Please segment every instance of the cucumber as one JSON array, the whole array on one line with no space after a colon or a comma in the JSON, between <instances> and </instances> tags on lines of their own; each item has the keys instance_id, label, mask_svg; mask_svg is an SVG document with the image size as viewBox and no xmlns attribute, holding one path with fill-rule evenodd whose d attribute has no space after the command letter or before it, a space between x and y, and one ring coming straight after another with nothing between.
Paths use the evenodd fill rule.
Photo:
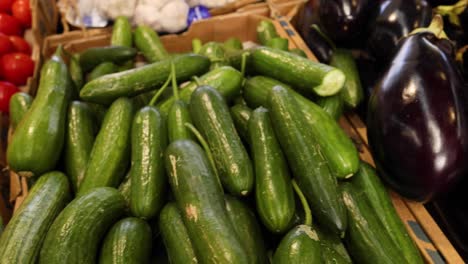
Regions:
<instances>
[{"instance_id":1,"label":"cucumber","mask_svg":"<svg viewBox=\"0 0 468 264\"><path fill-rule=\"evenodd\" d=\"M307 58L307 54L301 49L297 48L295 48L288 51L290 52L297 55L302 57Z\"/></svg>"},{"instance_id":2,"label":"cucumber","mask_svg":"<svg viewBox=\"0 0 468 264\"><path fill-rule=\"evenodd\" d=\"M278 38L279 36L277 32L275 27L271 21L267 20L262 20L257 27L257 38L261 45L266 45L269 40L274 38Z\"/></svg>"},{"instance_id":3,"label":"cucumber","mask_svg":"<svg viewBox=\"0 0 468 264\"><path fill-rule=\"evenodd\" d=\"M233 68L228 66L224 66L210 71L199 78L201 84L210 86L216 89L225 97L228 102L240 94L243 77L241 73ZM198 86L195 82L191 82L182 89L179 93L180 100L182 100L186 103L190 103L190 98L193 92ZM167 114L169 111L175 100L175 97L171 97L158 104L158 107L162 113Z\"/></svg>"},{"instance_id":4,"label":"cucumber","mask_svg":"<svg viewBox=\"0 0 468 264\"><path fill-rule=\"evenodd\" d=\"M309 131L302 113L300 106L292 95L284 88L280 86L276 86L271 91L269 95L269 103L270 114L275 133L286 156L295 178L304 192L319 223L326 227L334 233L343 236L346 229L346 213L342 199L338 189L337 181L331 172L316 140Z\"/></svg>"},{"instance_id":5,"label":"cucumber","mask_svg":"<svg viewBox=\"0 0 468 264\"><path fill-rule=\"evenodd\" d=\"M127 17L123 16L118 16L115 20L113 25L113 29L111 39L111 45L113 46L117 46L132 47L133 42L132 37L132 28L130 23Z\"/></svg>"},{"instance_id":6,"label":"cucumber","mask_svg":"<svg viewBox=\"0 0 468 264\"><path fill-rule=\"evenodd\" d=\"M70 180L74 192L76 193L84 177L90 155L94 142L97 129L95 125L95 120L92 112L89 106L85 103L78 101L72 101L69 106L68 113L68 120L65 143L65 171Z\"/></svg>"},{"instance_id":7,"label":"cucumber","mask_svg":"<svg viewBox=\"0 0 468 264\"><path fill-rule=\"evenodd\" d=\"M251 109L247 106L239 104L236 104L230 108L230 113L234 123L236 129L239 135L244 142L249 142L249 137L248 124L252 113L252 109Z\"/></svg>"},{"instance_id":8,"label":"cucumber","mask_svg":"<svg viewBox=\"0 0 468 264\"><path fill-rule=\"evenodd\" d=\"M289 231L282 239L274 254L272 264L291 264L314 263L322 263L322 259L319 238L315 230L311 227L307 225L298 225Z\"/></svg>"},{"instance_id":9,"label":"cucumber","mask_svg":"<svg viewBox=\"0 0 468 264\"><path fill-rule=\"evenodd\" d=\"M327 113L335 120L339 120L343 113L344 103L341 94L343 93L339 93L331 96L318 98L317 103L323 110Z\"/></svg>"},{"instance_id":10,"label":"cucumber","mask_svg":"<svg viewBox=\"0 0 468 264\"><path fill-rule=\"evenodd\" d=\"M120 185L119 184L118 190L124 198L126 202L126 212L129 213L130 213L130 205L131 187L131 171L129 171L126 175L124 179Z\"/></svg>"},{"instance_id":11,"label":"cucumber","mask_svg":"<svg viewBox=\"0 0 468 264\"><path fill-rule=\"evenodd\" d=\"M181 213L190 238L193 244L198 260L202 263L237 263L241 264L248 263L249 258L243 247L243 243L238 237L234 228L231 223L226 209L222 190L203 149L194 142L190 140L179 140L170 144L166 150L165 157L165 163L169 176L169 181L178 207Z\"/></svg>"},{"instance_id":12,"label":"cucumber","mask_svg":"<svg viewBox=\"0 0 468 264\"><path fill-rule=\"evenodd\" d=\"M159 218L159 226L161 234L171 264L179 264L198 263L198 261L194 251L193 245L188 234L188 232L185 226L180 212L175 203L167 203L161 211Z\"/></svg>"},{"instance_id":13,"label":"cucumber","mask_svg":"<svg viewBox=\"0 0 468 264\"><path fill-rule=\"evenodd\" d=\"M121 220L114 224L105 237L103 243L100 254L99 261L100 264L138 264L149 263L151 254L152 244L151 229L148 223L138 218L133 217L129 217Z\"/></svg>"},{"instance_id":14,"label":"cucumber","mask_svg":"<svg viewBox=\"0 0 468 264\"><path fill-rule=\"evenodd\" d=\"M260 218L267 229L274 233L281 233L286 232L289 228L295 212L295 200L287 163L273 129L272 123L269 116L269 112L266 108L260 107L254 110L248 124L248 130L250 137L250 145L255 167L255 194L257 209Z\"/></svg>"},{"instance_id":15,"label":"cucumber","mask_svg":"<svg viewBox=\"0 0 468 264\"><path fill-rule=\"evenodd\" d=\"M315 94L321 96L329 96L338 93L344 85L346 78L344 73L340 70L325 64L318 63L289 52L265 47L261 47L253 50L252 55L252 66L257 73L261 75L265 75L286 83L297 89L302 93L307 94Z\"/></svg>"},{"instance_id":16,"label":"cucumber","mask_svg":"<svg viewBox=\"0 0 468 264\"><path fill-rule=\"evenodd\" d=\"M69 71L71 79L75 87L76 91L80 91L84 84L84 74L82 69L80 65L80 61L79 54L74 54L70 56L69 67Z\"/></svg>"},{"instance_id":17,"label":"cucumber","mask_svg":"<svg viewBox=\"0 0 468 264\"><path fill-rule=\"evenodd\" d=\"M10 125L14 130L16 126L17 126L31 106L33 100L32 96L26 93L22 92L20 92L13 94L14 95L10 98L9 105L9 109Z\"/></svg>"},{"instance_id":18,"label":"cucumber","mask_svg":"<svg viewBox=\"0 0 468 264\"><path fill-rule=\"evenodd\" d=\"M341 186L344 201L348 214L348 229L345 238L345 244L353 260L358 263L408 263L403 255L399 246L394 243L379 220L377 214L363 196L364 189L356 190L349 182L343 182Z\"/></svg>"},{"instance_id":19,"label":"cucumber","mask_svg":"<svg viewBox=\"0 0 468 264\"><path fill-rule=\"evenodd\" d=\"M165 121L155 107L148 106L139 110L134 116L131 134L131 147L132 151L131 158L131 210L133 215L145 219L150 219L156 216L162 207L165 199L166 177L164 167L163 153L167 143L167 134Z\"/></svg>"},{"instance_id":20,"label":"cucumber","mask_svg":"<svg viewBox=\"0 0 468 264\"><path fill-rule=\"evenodd\" d=\"M239 238L243 239L244 248L250 258L249 263L268 263L265 245L261 232L260 227L256 219L254 212L239 200L226 194L225 199L227 212L233 226Z\"/></svg>"},{"instance_id":21,"label":"cucumber","mask_svg":"<svg viewBox=\"0 0 468 264\"><path fill-rule=\"evenodd\" d=\"M133 48L129 47L121 46L109 46L105 47L97 47L89 48L80 54L79 58L81 67L84 72L86 72L94 68L98 65L104 62L112 62L118 64L123 63L134 58L137 54L137 50Z\"/></svg>"},{"instance_id":22,"label":"cucumber","mask_svg":"<svg viewBox=\"0 0 468 264\"><path fill-rule=\"evenodd\" d=\"M340 127L339 124L318 106L306 98L295 92L286 85L271 78L260 76L256 76L247 81L243 91L244 97L250 107L267 106L267 102L268 94L274 86L279 85L287 89L292 94L299 104L303 115L307 124L307 130L311 132L316 139L320 146L322 154L326 157L329 166L335 176L339 179L345 179L351 177L359 168L359 154L353 142Z\"/></svg>"},{"instance_id":23,"label":"cucumber","mask_svg":"<svg viewBox=\"0 0 468 264\"><path fill-rule=\"evenodd\" d=\"M126 98L120 98L111 105L106 114L100 130L96 137L95 142L91 151L86 172L78 191L77 195L81 195L89 190L94 188L107 186L112 187L117 187L120 183L126 171L130 155L130 132L133 115L133 107L131 101Z\"/></svg>"},{"instance_id":24,"label":"cucumber","mask_svg":"<svg viewBox=\"0 0 468 264\"><path fill-rule=\"evenodd\" d=\"M274 37L276 38L269 39L265 45L266 46L271 48L280 50L287 51L289 50L289 43L288 39L279 37Z\"/></svg>"},{"instance_id":25,"label":"cucumber","mask_svg":"<svg viewBox=\"0 0 468 264\"><path fill-rule=\"evenodd\" d=\"M209 139L208 143L213 155L215 164L224 187L232 194L238 196L245 196L249 194L253 187L254 179L252 164L246 150L241 141L236 131L226 103L220 93L216 90L208 86L202 86L193 92L190 103L190 111L194 124L201 133L205 139Z\"/></svg>"},{"instance_id":26,"label":"cucumber","mask_svg":"<svg viewBox=\"0 0 468 264\"><path fill-rule=\"evenodd\" d=\"M124 212L125 206L125 201L123 197L116 189L108 187L100 187L92 190L75 199L69 204L65 208L54 221L48 232L41 250L39 264L75 263L79 264L96 263L100 243L106 232L116 221L120 219Z\"/></svg>"},{"instance_id":27,"label":"cucumber","mask_svg":"<svg viewBox=\"0 0 468 264\"><path fill-rule=\"evenodd\" d=\"M119 69L119 67L113 63L111 62L103 62L95 67L89 74L88 77L88 82L98 78L105 75L114 73L118 71Z\"/></svg>"},{"instance_id":28,"label":"cucumber","mask_svg":"<svg viewBox=\"0 0 468 264\"><path fill-rule=\"evenodd\" d=\"M231 38L230 38L223 43L223 48L226 50L232 51L233 50L241 50L243 49L243 45L240 39L233 37Z\"/></svg>"},{"instance_id":29,"label":"cucumber","mask_svg":"<svg viewBox=\"0 0 468 264\"><path fill-rule=\"evenodd\" d=\"M351 53L351 51L342 49L337 49L333 51L331 60L330 65L335 67L341 70L346 76L346 80L343 88L341 92L341 96L343 100L347 107L352 108L356 108L363 99L364 94L360 79L359 74L356 63Z\"/></svg>"},{"instance_id":30,"label":"cucumber","mask_svg":"<svg viewBox=\"0 0 468 264\"><path fill-rule=\"evenodd\" d=\"M157 33L151 28L147 26L143 25L139 25L135 30L134 35L135 46L141 51L148 62L152 63L166 59L170 57L169 53L165 49Z\"/></svg>"},{"instance_id":31,"label":"cucumber","mask_svg":"<svg viewBox=\"0 0 468 264\"><path fill-rule=\"evenodd\" d=\"M37 95L30 108L16 128L13 136L7 150L7 159L10 169L23 176L39 175L55 168L61 153L64 142L67 109L72 92L72 86L67 67L61 57L61 48L58 48L56 52L42 67L39 85Z\"/></svg>"},{"instance_id":32,"label":"cucumber","mask_svg":"<svg viewBox=\"0 0 468 264\"><path fill-rule=\"evenodd\" d=\"M185 123L193 123L189 113L188 106L184 101L180 100L176 100L172 106L168 114L168 128L169 142L173 142L177 140L184 139L190 139L194 140L193 134L185 127Z\"/></svg>"},{"instance_id":33,"label":"cucumber","mask_svg":"<svg viewBox=\"0 0 468 264\"><path fill-rule=\"evenodd\" d=\"M47 233L55 218L66 205L70 199L69 184L67 178L63 173L54 171L45 174L40 177L30 191L26 198L21 205L16 211L9 223L0 237L0 264L6 264L15 263L19 264L28 263L36 263L42 244Z\"/></svg>"},{"instance_id":34,"label":"cucumber","mask_svg":"<svg viewBox=\"0 0 468 264\"><path fill-rule=\"evenodd\" d=\"M403 223L397 213L393 205L390 197L385 187L372 167L368 164L364 162L361 162L360 169L350 182L356 193L361 195L360 200L365 199L369 204L372 211L382 224L388 238L392 240L396 246L398 244L398 250L402 256L406 258L407 263L422 263L424 262L421 255L407 231Z\"/></svg>"},{"instance_id":35,"label":"cucumber","mask_svg":"<svg viewBox=\"0 0 468 264\"><path fill-rule=\"evenodd\" d=\"M179 83L188 80L193 76L205 73L209 68L210 62L208 58L204 56L191 54L185 54L141 67L125 71L107 75L87 83L80 92L80 96L82 100L103 104L109 104L119 97L126 96L130 97L156 89L166 81L171 71L171 62L174 62L177 72L177 80Z\"/></svg>"},{"instance_id":36,"label":"cucumber","mask_svg":"<svg viewBox=\"0 0 468 264\"><path fill-rule=\"evenodd\" d=\"M207 56L210 59L211 63L210 69L212 70L218 68L222 66L226 66L228 65L225 59L225 52L221 44L216 42L209 42L204 44L199 52L199 54Z\"/></svg>"},{"instance_id":37,"label":"cucumber","mask_svg":"<svg viewBox=\"0 0 468 264\"><path fill-rule=\"evenodd\" d=\"M352 260L347 251L344 245L338 235L332 233L325 229L318 227L315 228L319 238L322 256L322 263L327 264L351 264Z\"/></svg>"}]
</instances>

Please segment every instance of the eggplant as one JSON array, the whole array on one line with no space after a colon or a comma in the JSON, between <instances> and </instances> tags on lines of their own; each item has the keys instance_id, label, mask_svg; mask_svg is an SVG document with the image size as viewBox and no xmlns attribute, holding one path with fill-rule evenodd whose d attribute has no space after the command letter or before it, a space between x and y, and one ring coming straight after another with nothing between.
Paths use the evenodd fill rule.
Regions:
<instances>
[{"instance_id":1,"label":"eggplant","mask_svg":"<svg viewBox=\"0 0 468 264\"><path fill-rule=\"evenodd\" d=\"M375 57L384 62L387 62L392 56L399 40L403 37L407 35L415 29L429 25L432 17L432 10L430 5L424 0L382 0L379 4L369 21L368 47Z\"/></svg>"},{"instance_id":2,"label":"eggplant","mask_svg":"<svg viewBox=\"0 0 468 264\"><path fill-rule=\"evenodd\" d=\"M435 7L441 5L452 5L456 3L458 1L456 0L428 0L428 1L431 5L431 6Z\"/></svg>"},{"instance_id":3,"label":"eggplant","mask_svg":"<svg viewBox=\"0 0 468 264\"><path fill-rule=\"evenodd\" d=\"M368 105L367 122L369 144L378 169L384 181L399 193L408 198L420 201L430 200L435 194L443 192L448 189L463 175L467 172L468 148L468 121L467 88L452 56L446 53L447 40L438 38L433 33L421 32L407 36L399 42L396 53L390 65L374 89Z\"/></svg>"}]
</instances>

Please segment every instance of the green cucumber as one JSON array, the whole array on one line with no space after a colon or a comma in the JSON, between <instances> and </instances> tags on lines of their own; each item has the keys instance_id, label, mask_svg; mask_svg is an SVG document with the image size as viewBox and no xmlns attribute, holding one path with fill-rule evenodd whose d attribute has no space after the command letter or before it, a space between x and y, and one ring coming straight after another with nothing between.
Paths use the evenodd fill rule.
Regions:
<instances>
[{"instance_id":1,"label":"green cucumber","mask_svg":"<svg viewBox=\"0 0 468 264\"><path fill-rule=\"evenodd\" d=\"M261 47L253 50L252 55L252 66L258 74L269 76L278 80L286 83L305 94L316 94L320 96L329 96L337 93L341 90L345 83L346 78L344 73L339 69L307 59L292 53L266 47Z\"/></svg>"},{"instance_id":2,"label":"green cucumber","mask_svg":"<svg viewBox=\"0 0 468 264\"><path fill-rule=\"evenodd\" d=\"M364 94L356 64L356 63L351 53L351 51L342 49L335 49L333 53L330 63L330 65L335 67L341 70L345 74L346 78L343 88L341 92L341 96L344 102L348 107L352 108L356 108L361 101L363 100Z\"/></svg>"},{"instance_id":3,"label":"green cucumber","mask_svg":"<svg viewBox=\"0 0 468 264\"><path fill-rule=\"evenodd\" d=\"M193 245L188 234L187 228L186 228L181 214L175 203L167 203L161 211L159 218L159 227L161 232L161 236L168 254L171 264L179 264L198 263L198 261L194 251Z\"/></svg>"},{"instance_id":4,"label":"green cucumber","mask_svg":"<svg viewBox=\"0 0 468 264\"><path fill-rule=\"evenodd\" d=\"M98 127L100 127L103 121L108 108L102 105L93 103L87 103L93 113L94 118L97 123Z\"/></svg>"},{"instance_id":5,"label":"green cucumber","mask_svg":"<svg viewBox=\"0 0 468 264\"><path fill-rule=\"evenodd\" d=\"M95 67L89 74L88 77L88 82L98 78L105 75L114 73L118 71L119 69L119 67L115 64L111 62L103 62Z\"/></svg>"},{"instance_id":6,"label":"green cucumber","mask_svg":"<svg viewBox=\"0 0 468 264\"><path fill-rule=\"evenodd\" d=\"M348 213L348 229L345 238L345 243L349 253L354 261L358 263L408 263L402 253L399 245L395 244L380 221L378 216L378 212L374 211L364 196L365 190L361 189L357 190L348 182L343 182L341 185L344 203Z\"/></svg>"},{"instance_id":7,"label":"green cucumber","mask_svg":"<svg viewBox=\"0 0 468 264\"><path fill-rule=\"evenodd\" d=\"M327 113L335 120L339 120L343 113L344 103L341 94L343 93L339 93L331 96L323 97L318 98L317 103L323 110Z\"/></svg>"},{"instance_id":8,"label":"green cucumber","mask_svg":"<svg viewBox=\"0 0 468 264\"><path fill-rule=\"evenodd\" d=\"M152 63L166 59L170 57L169 53L165 49L157 33L151 28L147 26L143 25L139 25L135 30L134 35L135 46L141 51L148 62Z\"/></svg>"},{"instance_id":9,"label":"green cucumber","mask_svg":"<svg viewBox=\"0 0 468 264\"><path fill-rule=\"evenodd\" d=\"M69 106L68 113L68 120L65 143L65 171L70 180L74 192L76 193L84 177L91 151L92 150L97 130L95 123L96 123L91 110L87 104L79 101L72 101Z\"/></svg>"},{"instance_id":10,"label":"green cucumber","mask_svg":"<svg viewBox=\"0 0 468 264\"><path fill-rule=\"evenodd\" d=\"M280 86L276 86L271 91L269 95L269 106L273 127L295 177L307 198L318 221L336 234L343 236L346 229L346 213L342 199L338 189L337 180L332 174L316 140L309 131L304 117L300 107L293 95L284 88Z\"/></svg>"},{"instance_id":11,"label":"green cucumber","mask_svg":"<svg viewBox=\"0 0 468 264\"><path fill-rule=\"evenodd\" d=\"M223 43L223 48L226 50L231 50L229 51L236 50L241 50L243 49L243 45L240 39L233 37L231 38L230 38Z\"/></svg>"},{"instance_id":12,"label":"green cucumber","mask_svg":"<svg viewBox=\"0 0 468 264\"><path fill-rule=\"evenodd\" d=\"M32 96L26 93L22 92L18 92L13 95L10 99L9 104L9 109L10 125L14 130L29 109L31 105L33 100Z\"/></svg>"},{"instance_id":13,"label":"green cucumber","mask_svg":"<svg viewBox=\"0 0 468 264\"><path fill-rule=\"evenodd\" d=\"M271 48L280 50L287 51L289 50L289 42L287 38L275 37L276 38L269 39L265 45L266 46Z\"/></svg>"},{"instance_id":14,"label":"green cucumber","mask_svg":"<svg viewBox=\"0 0 468 264\"><path fill-rule=\"evenodd\" d=\"M284 236L274 254L272 264L291 264L314 263L322 263L321 251L319 238L316 231L311 227L307 225L298 225L292 229Z\"/></svg>"},{"instance_id":15,"label":"green cucumber","mask_svg":"<svg viewBox=\"0 0 468 264\"><path fill-rule=\"evenodd\" d=\"M200 77L199 80L201 84L210 86L216 89L229 101L233 99L240 94L243 77L241 73L233 68L228 66L224 66L226 67L221 67L208 72ZM184 101L185 103L189 103L192 94L198 86L196 82L191 82L182 89L179 93L179 99ZM167 114L169 111L175 100L173 96L157 105L162 113Z\"/></svg>"},{"instance_id":16,"label":"green cucumber","mask_svg":"<svg viewBox=\"0 0 468 264\"><path fill-rule=\"evenodd\" d=\"M222 66L226 66L228 65L225 59L225 52L221 44L216 42L209 42L204 44L199 52L199 54L207 56L210 59L211 63L210 70L218 68Z\"/></svg>"},{"instance_id":17,"label":"green cucumber","mask_svg":"<svg viewBox=\"0 0 468 264\"><path fill-rule=\"evenodd\" d=\"M79 54L74 54L70 56L69 67L70 76L75 87L77 91L80 91L84 84L84 74L82 69L80 65L80 61Z\"/></svg>"},{"instance_id":18,"label":"green cucumber","mask_svg":"<svg viewBox=\"0 0 468 264\"><path fill-rule=\"evenodd\" d=\"M65 208L54 221L48 232L41 250L39 264L59 264L63 263L74 264L72 263L81 264L96 263L100 242L109 228L123 215L125 207L125 201L123 197L116 189L108 187L101 187L92 190L75 199L69 204Z\"/></svg>"},{"instance_id":19,"label":"green cucumber","mask_svg":"<svg viewBox=\"0 0 468 264\"><path fill-rule=\"evenodd\" d=\"M351 177L359 168L359 154L352 140L346 134L336 121L332 118L317 105L294 91L288 86L280 82L270 78L261 76L257 76L248 80L245 85L243 92L244 97L250 107L267 106L268 93L272 90L273 87L279 85L287 89L292 94L299 104L306 122L307 126L306 130L311 132L321 147L321 153L326 157L329 166L335 176L339 179L345 179Z\"/></svg>"},{"instance_id":20,"label":"green cucumber","mask_svg":"<svg viewBox=\"0 0 468 264\"><path fill-rule=\"evenodd\" d=\"M290 49L289 52L290 52L297 55L302 57L307 58L307 55L302 49L296 48L292 49Z\"/></svg>"},{"instance_id":21,"label":"green cucumber","mask_svg":"<svg viewBox=\"0 0 468 264\"><path fill-rule=\"evenodd\" d=\"M7 159L10 169L24 176L39 175L55 168L60 156L64 142L67 110L73 88L66 64L61 57L61 48L58 48L56 52L42 67L40 81L37 94L35 99L32 103L30 108L16 128L13 136L7 150Z\"/></svg>"},{"instance_id":22,"label":"green cucumber","mask_svg":"<svg viewBox=\"0 0 468 264\"><path fill-rule=\"evenodd\" d=\"M249 142L249 136L248 125L250 117L251 117L252 111L248 106L239 104L236 104L230 108L230 113L234 123L236 129L239 135L244 142Z\"/></svg>"},{"instance_id":23,"label":"green cucumber","mask_svg":"<svg viewBox=\"0 0 468 264\"><path fill-rule=\"evenodd\" d=\"M227 212L233 226L239 238L243 239L244 248L251 259L248 263L268 263L265 245L261 232L260 227L256 219L254 212L238 199L228 195L226 195L225 200Z\"/></svg>"},{"instance_id":24,"label":"green cucumber","mask_svg":"<svg viewBox=\"0 0 468 264\"><path fill-rule=\"evenodd\" d=\"M127 17L123 16L118 16L115 20L113 25L113 29L111 39L111 45L113 46L117 46L132 47L133 42L132 37L132 28L130 23Z\"/></svg>"},{"instance_id":25,"label":"green cucumber","mask_svg":"<svg viewBox=\"0 0 468 264\"><path fill-rule=\"evenodd\" d=\"M255 195L258 214L263 223L271 232L278 233L282 233L287 231L293 218L295 211L295 200L287 163L275 134L271 120L269 116L269 112L266 108L260 107L253 111L252 115L248 123L249 140L255 168Z\"/></svg>"},{"instance_id":26,"label":"green cucumber","mask_svg":"<svg viewBox=\"0 0 468 264\"><path fill-rule=\"evenodd\" d=\"M96 137L88 162L88 166L86 170L84 178L78 190L78 196L93 188L106 186L113 187L117 187L121 181L126 171L130 155L130 132L133 115L133 107L131 101L126 98L120 98L111 105L106 114L100 130Z\"/></svg>"},{"instance_id":27,"label":"green cucumber","mask_svg":"<svg viewBox=\"0 0 468 264\"><path fill-rule=\"evenodd\" d=\"M193 134L185 127L185 123L193 123L189 113L188 106L184 101L180 100L176 100L170 109L168 116L168 128L169 142L173 142L177 140L184 139L194 139Z\"/></svg>"},{"instance_id":28,"label":"green cucumber","mask_svg":"<svg viewBox=\"0 0 468 264\"><path fill-rule=\"evenodd\" d=\"M157 216L164 203L166 184L166 177L164 167L163 153L167 143L166 126L165 121L156 108L151 106L147 106L139 110L134 116L131 134L131 147L132 151L131 158L131 203L131 212L136 216L145 219L150 219Z\"/></svg>"},{"instance_id":29,"label":"green cucumber","mask_svg":"<svg viewBox=\"0 0 468 264\"><path fill-rule=\"evenodd\" d=\"M403 223L397 213L394 207L390 197L385 187L372 167L368 164L362 161L361 163L360 169L350 182L356 193L360 194L360 200L364 198L369 204L376 217L380 220L387 235L398 247L398 250L402 256L406 258L407 263L422 263L424 262L418 249L408 233Z\"/></svg>"},{"instance_id":30,"label":"green cucumber","mask_svg":"<svg viewBox=\"0 0 468 264\"><path fill-rule=\"evenodd\" d=\"M41 176L30 190L26 198L15 212L9 223L0 237L0 264L6 264L15 263L19 264L28 263L36 263L45 237L54 220L70 199L69 184L65 175L60 172L50 172Z\"/></svg>"},{"instance_id":31,"label":"green cucumber","mask_svg":"<svg viewBox=\"0 0 468 264\"><path fill-rule=\"evenodd\" d=\"M98 65L104 62L112 62L118 64L123 63L134 58L137 54L137 50L133 48L129 47L119 46L107 46L105 47L97 47L89 48L80 54L79 58L80 60L80 65L83 71L86 72L94 68Z\"/></svg>"},{"instance_id":32,"label":"green cucumber","mask_svg":"<svg viewBox=\"0 0 468 264\"><path fill-rule=\"evenodd\" d=\"M320 242L322 257L322 263L327 264L351 264L352 260L339 236L328 231L328 230L318 227L316 227L316 231L318 235Z\"/></svg>"},{"instance_id":33,"label":"green cucumber","mask_svg":"<svg viewBox=\"0 0 468 264\"><path fill-rule=\"evenodd\" d=\"M124 198L126 202L126 212L130 212L130 206L131 188L131 171L129 171L126 175L124 179L120 185L119 184L118 190Z\"/></svg>"},{"instance_id":34,"label":"green cucumber","mask_svg":"<svg viewBox=\"0 0 468 264\"><path fill-rule=\"evenodd\" d=\"M191 54L185 54L141 67L125 71L107 75L87 83L80 92L80 96L82 100L103 104L109 104L119 97L126 96L130 97L153 90L161 86L167 79L171 71L171 61L175 64L177 71L177 82L183 82L189 80L192 76L205 73L209 68L210 62L208 58L204 56Z\"/></svg>"},{"instance_id":35,"label":"green cucumber","mask_svg":"<svg viewBox=\"0 0 468 264\"><path fill-rule=\"evenodd\" d=\"M248 263L249 258L243 246L243 242L238 237L236 232L230 221L226 208L222 189L221 188L203 149L194 142L190 140L179 140L170 144L166 150L165 157L165 163L169 176L169 181L178 207L183 217L184 222L198 258L201 263L236 263L243 264Z\"/></svg>"},{"instance_id":36,"label":"green cucumber","mask_svg":"<svg viewBox=\"0 0 468 264\"><path fill-rule=\"evenodd\" d=\"M273 24L270 20L262 20L257 27L257 38L260 44L265 45L266 45L269 40L275 38L279 37L279 36L274 25Z\"/></svg>"},{"instance_id":37,"label":"green cucumber","mask_svg":"<svg viewBox=\"0 0 468 264\"><path fill-rule=\"evenodd\" d=\"M237 133L228 109L226 102L218 91L208 86L202 86L193 92L190 103L190 111L194 124L205 139L209 139L208 143L214 158L217 170L224 187L232 194L238 196L245 196L249 194L253 187L254 179L252 164L246 150Z\"/></svg>"},{"instance_id":38,"label":"green cucumber","mask_svg":"<svg viewBox=\"0 0 468 264\"><path fill-rule=\"evenodd\" d=\"M152 242L151 229L148 223L138 218L133 217L129 217L121 220L114 224L104 238L100 254L99 261L100 264L136 264L149 263L150 257L151 256Z\"/></svg>"}]
</instances>

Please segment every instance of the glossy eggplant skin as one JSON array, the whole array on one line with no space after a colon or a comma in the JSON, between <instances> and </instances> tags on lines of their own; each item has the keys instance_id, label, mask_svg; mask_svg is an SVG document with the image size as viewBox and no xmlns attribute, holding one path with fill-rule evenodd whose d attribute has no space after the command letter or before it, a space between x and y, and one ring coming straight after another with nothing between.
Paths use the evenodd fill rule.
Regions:
<instances>
[{"instance_id":1,"label":"glossy eggplant skin","mask_svg":"<svg viewBox=\"0 0 468 264\"><path fill-rule=\"evenodd\" d=\"M388 61L392 56L399 40L403 37L407 35L416 28L429 26L432 16L432 10L430 5L424 0L384 0L379 2L379 5L375 8L374 12L369 21L368 47L375 57L382 61Z\"/></svg>"},{"instance_id":2,"label":"glossy eggplant skin","mask_svg":"<svg viewBox=\"0 0 468 264\"><path fill-rule=\"evenodd\" d=\"M369 102L367 121L369 143L379 171L384 180L399 193L408 198L421 201L428 201L434 194L445 191L461 176L467 171L468 149L468 120L467 89L453 59L439 47L445 40L440 40L430 33L419 33L402 39L391 64L374 89Z\"/></svg>"}]
</instances>

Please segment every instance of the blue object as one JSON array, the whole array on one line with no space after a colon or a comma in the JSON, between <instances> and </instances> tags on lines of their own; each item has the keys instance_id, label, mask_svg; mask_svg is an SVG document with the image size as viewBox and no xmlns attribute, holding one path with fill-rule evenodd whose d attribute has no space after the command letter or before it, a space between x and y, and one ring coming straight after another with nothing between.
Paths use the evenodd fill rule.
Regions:
<instances>
[{"instance_id":1,"label":"blue object","mask_svg":"<svg viewBox=\"0 0 468 264\"><path fill-rule=\"evenodd\" d=\"M189 10L187 21L188 26L189 26L195 21L204 19L212 17L211 16L211 15L208 8L206 6L200 5L196 5L198 6L191 7Z\"/></svg>"}]
</instances>

